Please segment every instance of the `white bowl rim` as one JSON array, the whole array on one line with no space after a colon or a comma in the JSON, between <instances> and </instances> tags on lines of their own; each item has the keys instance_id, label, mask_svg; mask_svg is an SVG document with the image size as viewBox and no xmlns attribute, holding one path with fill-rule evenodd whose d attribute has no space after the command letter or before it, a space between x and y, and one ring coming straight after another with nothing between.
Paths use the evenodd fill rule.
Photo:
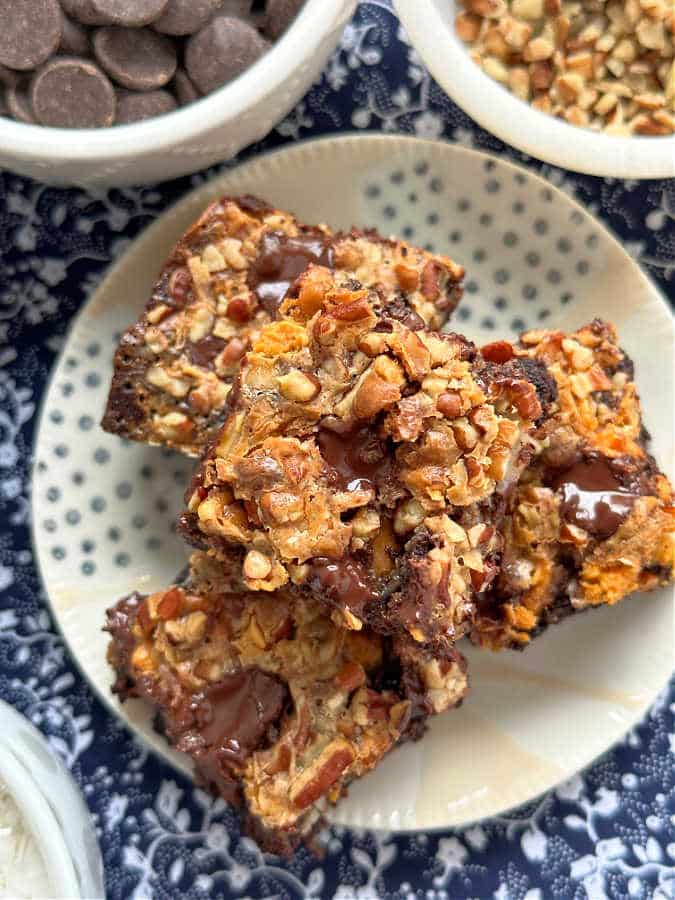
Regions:
<instances>
[{"instance_id":1,"label":"white bowl rim","mask_svg":"<svg viewBox=\"0 0 675 900\"><path fill-rule=\"evenodd\" d=\"M139 122L107 128L71 129L29 124L3 119L0 131L0 150L11 156L33 161L68 162L101 158L122 160L171 147L210 131L224 120L230 120L254 108L261 99L281 85L300 64L312 55L325 33L326 13L326 0L307 0L289 28L256 63L232 81L195 102L172 112ZM337 4L335 8L347 7L356 0L327 0Z\"/></svg>"},{"instance_id":2,"label":"white bowl rim","mask_svg":"<svg viewBox=\"0 0 675 900\"><path fill-rule=\"evenodd\" d=\"M58 891L58 896L69 897L77 897L81 896L69 850L50 807L31 776L21 763L18 757L8 748L0 746L0 775L6 783L9 792L24 821L27 829L33 838L42 859L47 878L53 888Z\"/></svg>"},{"instance_id":3,"label":"white bowl rim","mask_svg":"<svg viewBox=\"0 0 675 900\"><path fill-rule=\"evenodd\" d=\"M32 771L25 763L10 742L0 741L0 777L5 781L7 788L38 848L51 886L58 891L58 896L69 897L81 897L70 848L45 795L45 785L40 783L40 776L45 773ZM0 720L9 727L9 734L13 725L28 729L45 748L46 752L52 753L45 738L28 719L7 703L3 703L0 712ZM68 773L71 782L73 777Z\"/></svg>"},{"instance_id":4,"label":"white bowl rim","mask_svg":"<svg viewBox=\"0 0 675 900\"><path fill-rule=\"evenodd\" d=\"M449 41L447 23L431 0L393 0L396 12L413 46L433 76L453 100L481 126L505 142L534 157L560 167L582 173L609 177L657 179L675 177L675 136L616 137L597 133L570 124L533 108L480 70L456 38Z\"/></svg>"}]
</instances>

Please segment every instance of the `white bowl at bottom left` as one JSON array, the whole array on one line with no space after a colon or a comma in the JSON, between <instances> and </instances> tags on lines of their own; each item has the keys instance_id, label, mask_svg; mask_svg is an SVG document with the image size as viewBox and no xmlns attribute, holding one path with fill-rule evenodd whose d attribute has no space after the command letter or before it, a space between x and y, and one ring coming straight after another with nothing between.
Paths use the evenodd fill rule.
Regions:
<instances>
[{"instance_id":1,"label":"white bowl at bottom left","mask_svg":"<svg viewBox=\"0 0 675 900\"><path fill-rule=\"evenodd\" d=\"M50 748L45 738L26 718L5 702L0 701L0 782L4 783L41 855L49 888L49 896L63 898L104 898L102 861L91 818L78 788L69 772Z\"/></svg>"}]
</instances>

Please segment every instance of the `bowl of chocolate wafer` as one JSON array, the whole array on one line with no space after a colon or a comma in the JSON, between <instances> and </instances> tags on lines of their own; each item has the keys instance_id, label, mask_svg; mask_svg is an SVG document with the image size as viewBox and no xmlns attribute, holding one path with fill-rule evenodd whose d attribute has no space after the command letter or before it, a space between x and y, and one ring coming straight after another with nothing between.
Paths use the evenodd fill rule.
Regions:
<instances>
[{"instance_id":1,"label":"bowl of chocolate wafer","mask_svg":"<svg viewBox=\"0 0 675 900\"><path fill-rule=\"evenodd\" d=\"M244 147L267 134L297 102L321 71L355 5L355 0L161 0L1 0L0 13L0 165L47 183L102 187L165 180L230 158Z\"/></svg>"}]
</instances>

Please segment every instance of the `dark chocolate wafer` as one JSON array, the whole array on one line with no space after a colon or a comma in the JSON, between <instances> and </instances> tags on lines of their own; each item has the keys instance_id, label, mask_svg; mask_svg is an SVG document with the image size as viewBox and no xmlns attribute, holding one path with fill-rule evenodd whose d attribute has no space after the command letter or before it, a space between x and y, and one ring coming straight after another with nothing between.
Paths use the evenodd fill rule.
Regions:
<instances>
[{"instance_id":1,"label":"dark chocolate wafer","mask_svg":"<svg viewBox=\"0 0 675 900\"><path fill-rule=\"evenodd\" d=\"M72 57L58 57L48 62L35 76L31 84L30 99L35 118L41 124L55 127L82 128L104 127L114 123L116 103L114 89L110 81L97 65L89 60Z\"/></svg>"},{"instance_id":2,"label":"dark chocolate wafer","mask_svg":"<svg viewBox=\"0 0 675 900\"><path fill-rule=\"evenodd\" d=\"M193 82L204 94L216 89L234 78L252 65L271 45L249 24L233 17L218 16L190 38L186 47L185 62L188 74Z\"/></svg>"},{"instance_id":3,"label":"dark chocolate wafer","mask_svg":"<svg viewBox=\"0 0 675 900\"><path fill-rule=\"evenodd\" d=\"M57 0L0 0L0 64L19 71L28 71L34 69L50 57L60 44L63 27L62 11Z\"/></svg>"},{"instance_id":4,"label":"dark chocolate wafer","mask_svg":"<svg viewBox=\"0 0 675 900\"><path fill-rule=\"evenodd\" d=\"M96 57L103 69L119 84L128 89L141 91L152 90L163 87L172 79L176 69L177 59L174 44L165 36L157 33L148 28L129 29L116 26L100 28L94 35L93 43Z\"/></svg>"}]
</instances>

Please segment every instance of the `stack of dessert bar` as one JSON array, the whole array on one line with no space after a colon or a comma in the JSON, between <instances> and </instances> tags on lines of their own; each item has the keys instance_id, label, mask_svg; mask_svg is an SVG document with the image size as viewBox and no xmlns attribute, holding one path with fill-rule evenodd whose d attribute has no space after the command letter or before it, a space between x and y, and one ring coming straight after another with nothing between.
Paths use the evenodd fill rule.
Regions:
<instances>
[{"instance_id":1,"label":"stack of dessert bar","mask_svg":"<svg viewBox=\"0 0 675 900\"><path fill-rule=\"evenodd\" d=\"M246 809L250 830L270 849L287 851L313 832L325 808L399 742L422 736L427 718L460 703L468 690L466 665L457 644L463 636L490 650L524 646L543 628L567 615L670 582L674 573L675 511L671 486L649 455L630 363L612 326L597 319L573 334L541 330L478 347L460 335L442 330L460 299L463 268L453 261L370 231L333 232L325 226L310 226L250 196L214 202L181 240L164 267L145 311L118 346L104 428L121 436L200 456L178 528L195 550L188 579L154 595L126 597L108 612L109 652L119 697L140 696L153 705L169 742L193 758L201 782Z\"/></svg>"}]
</instances>

